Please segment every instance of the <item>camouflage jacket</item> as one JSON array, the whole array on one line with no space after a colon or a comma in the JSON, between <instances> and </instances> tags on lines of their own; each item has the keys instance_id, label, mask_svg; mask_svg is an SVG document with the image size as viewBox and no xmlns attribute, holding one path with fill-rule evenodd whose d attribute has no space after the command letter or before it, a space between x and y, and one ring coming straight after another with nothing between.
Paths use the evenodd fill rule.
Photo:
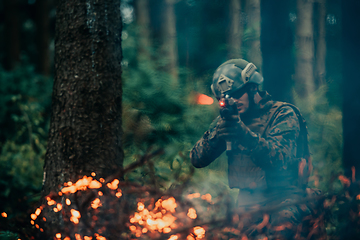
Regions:
<instances>
[{"instance_id":1,"label":"camouflage jacket","mask_svg":"<svg viewBox=\"0 0 360 240\"><path fill-rule=\"evenodd\" d=\"M304 178L300 178L298 174L303 174L304 167L307 162L309 155L307 139L307 131L305 122L297 108L290 104L272 101L270 95L265 92L261 92L262 99L259 103L258 108L252 112L251 116L242 120L242 126L245 131L245 135L240 139L236 139L232 141L232 150L227 152L228 160L228 171L229 185L231 188L248 189L255 189L285 197L286 193L302 192L304 188ZM216 131L216 123L220 117L217 117L210 128L196 144L191 151L190 156L193 165L199 168L207 166L218 157L226 150L226 144L224 140L217 138Z\"/></svg>"}]
</instances>

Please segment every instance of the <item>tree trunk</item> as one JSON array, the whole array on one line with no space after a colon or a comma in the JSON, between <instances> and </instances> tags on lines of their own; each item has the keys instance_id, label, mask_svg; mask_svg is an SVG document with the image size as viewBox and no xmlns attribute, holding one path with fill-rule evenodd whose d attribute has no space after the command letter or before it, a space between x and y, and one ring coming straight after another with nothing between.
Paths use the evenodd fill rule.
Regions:
<instances>
[{"instance_id":1,"label":"tree trunk","mask_svg":"<svg viewBox=\"0 0 360 240\"><path fill-rule=\"evenodd\" d=\"M297 0L296 41L295 39L296 53L295 80L295 89L298 94L300 98L305 98L315 90L314 79L314 39L313 34L313 0Z\"/></svg>"},{"instance_id":2,"label":"tree trunk","mask_svg":"<svg viewBox=\"0 0 360 240\"><path fill-rule=\"evenodd\" d=\"M230 22L230 27L228 37L228 57L229 59L238 58L242 58L242 48L241 50L242 44L243 24L241 4L241 0L230 0L229 8Z\"/></svg>"},{"instance_id":3,"label":"tree trunk","mask_svg":"<svg viewBox=\"0 0 360 240\"><path fill-rule=\"evenodd\" d=\"M51 72L50 49L49 51L50 43L49 12L49 7L48 0L37 0L35 4L36 4L36 15L37 39L37 53L38 51L37 60L37 67L39 72L44 75L49 76Z\"/></svg>"},{"instance_id":4,"label":"tree trunk","mask_svg":"<svg viewBox=\"0 0 360 240\"><path fill-rule=\"evenodd\" d=\"M257 66L258 70L261 71L262 65L262 56L260 42L260 36L261 28L260 24L261 20L260 9L260 0L247 0L246 3L246 12L248 13L247 30L250 34L251 36L248 42L249 49L247 53L247 60L253 63Z\"/></svg>"},{"instance_id":5,"label":"tree trunk","mask_svg":"<svg viewBox=\"0 0 360 240\"><path fill-rule=\"evenodd\" d=\"M261 1L261 34L260 38L261 42L261 49L263 60L262 72L265 80L264 83L264 88L277 100L292 102L291 80L291 76L293 72L292 57L293 35L290 26L289 16L290 10L290 1L286 0L274 0L272 1Z\"/></svg>"},{"instance_id":6,"label":"tree trunk","mask_svg":"<svg viewBox=\"0 0 360 240\"><path fill-rule=\"evenodd\" d=\"M122 148L121 109L122 98L121 77L121 33L120 0L63 0L57 1L55 45L55 76L52 99L52 113L49 136L44 168L44 176L43 197L50 193L59 191L59 186L68 181L75 181L84 175L90 176L91 172L96 172L96 178L105 177L122 168L123 156Z\"/></svg>"},{"instance_id":7,"label":"tree trunk","mask_svg":"<svg viewBox=\"0 0 360 240\"><path fill-rule=\"evenodd\" d=\"M19 4L19 0L4 0L3 5L4 3L4 37L5 35L4 42L5 46L4 47L5 52L4 61L3 65L6 70L12 70L20 60L20 23Z\"/></svg>"},{"instance_id":8,"label":"tree trunk","mask_svg":"<svg viewBox=\"0 0 360 240\"><path fill-rule=\"evenodd\" d=\"M165 71L169 73L172 79L173 86L177 86L178 82L178 56L177 41L176 20L175 16L174 7L175 0L164 0L164 4L162 28L162 33L161 40L162 44L161 49L162 55L160 57L164 64Z\"/></svg>"},{"instance_id":9,"label":"tree trunk","mask_svg":"<svg viewBox=\"0 0 360 240\"><path fill-rule=\"evenodd\" d=\"M138 28L138 59L139 61L144 60L150 60L151 56L150 52L151 48L150 27L149 0L135 0L134 3L136 21Z\"/></svg>"},{"instance_id":10,"label":"tree trunk","mask_svg":"<svg viewBox=\"0 0 360 240\"><path fill-rule=\"evenodd\" d=\"M360 32L355 30L360 28L360 2L357 0L349 0L347 1L342 1L342 43L343 49L342 53L343 61L343 140L343 161L346 175L351 177L351 167L354 166L356 171L356 178L360 180L360 163L359 159L360 133L360 113L359 109L360 103L360 98L358 97L360 90L360 83L357 69L360 67L360 44L359 46L360 39Z\"/></svg>"},{"instance_id":11,"label":"tree trunk","mask_svg":"<svg viewBox=\"0 0 360 240\"><path fill-rule=\"evenodd\" d=\"M317 88L325 83L326 71L326 25L325 27L326 19L326 0L318 0L317 4L316 2L317 8L317 28L316 49L316 55L315 76L315 84Z\"/></svg>"}]
</instances>

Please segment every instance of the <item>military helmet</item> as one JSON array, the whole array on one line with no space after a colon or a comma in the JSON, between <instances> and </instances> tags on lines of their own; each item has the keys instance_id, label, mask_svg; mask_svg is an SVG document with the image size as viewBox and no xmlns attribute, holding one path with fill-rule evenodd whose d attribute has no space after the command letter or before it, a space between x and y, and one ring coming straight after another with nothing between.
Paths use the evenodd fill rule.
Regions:
<instances>
[{"instance_id":1,"label":"military helmet","mask_svg":"<svg viewBox=\"0 0 360 240\"><path fill-rule=\"evenodd\" d=\"M256 66L252 63L250 63L242 59L232 59L225 62L218 67L213 76L213 82L212 80L211 90L218 100L225 95L230 95L236 91L248 85L248 83L254 83L258 85L263 82L263 78L261 74L256 71Z\"/></svg>"}]
</instances>

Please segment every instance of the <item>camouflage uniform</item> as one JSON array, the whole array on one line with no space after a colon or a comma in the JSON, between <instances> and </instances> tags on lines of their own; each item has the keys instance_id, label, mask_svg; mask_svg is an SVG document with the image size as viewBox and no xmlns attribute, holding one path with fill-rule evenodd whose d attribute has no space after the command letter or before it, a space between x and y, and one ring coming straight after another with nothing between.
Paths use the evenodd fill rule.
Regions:
<instances>
[{"instance_id":1,"label":"camouflage uniform","mask_svg":"<svg viewBox=\"0 0 360 240\"><path fill-rule=\"evenodd\" d=\"M245 211L258 206L275 206L286 203L296 201L306 195L305 190L308 174L308 164L309 154L306 124L299 111L295 106L285 103L272 101L270 95L265 92L260 92L262 99L247 118L241 119L240 123L244 133L238 138L232 140L232 151L227 151L228 161L228 179L230 188L240 188L237 206ZM226 143L223 139L219 139L216 134L216 122L221 120L219 116L191 150L190 157L193 165L198 168L207 166L226 150ZM289 221L295 227L304 216L310 214L310 210L307 206L295 207L284 208L270 215L270 225L277 226ZM287 231L285 239L294 233Z\"/></svg>"}]
</instances>

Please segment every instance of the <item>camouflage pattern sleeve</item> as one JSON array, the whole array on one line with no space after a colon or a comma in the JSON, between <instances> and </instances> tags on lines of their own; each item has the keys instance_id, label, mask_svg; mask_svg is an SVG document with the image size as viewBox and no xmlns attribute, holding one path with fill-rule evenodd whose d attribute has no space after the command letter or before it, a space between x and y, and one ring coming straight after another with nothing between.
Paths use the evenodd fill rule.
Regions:
<instances>
[{"instance_id":1,"label":"camouflage pattern sleeve","mask_svg":"<svg viewBox=\"0 0 360 240\"><path fill-rule=\"evenodd\" d=\"M268 133L265 138L258 135L251 131L246 127L246 132L242 141L244 147L246 147L253 158L255 164L264 169L273 168L278 168L276 169L287 167L296 157L296 144L300 131L299 121L293 109L289 106L284 106L279 111L271 125L269 126Z\"/></svg>"},{"instance_id":2,"label":"camouflage pattern sleeve","mask_svg":"<svg viewBox=\"0 0 360 240\"><path fill-rule=\"evenodd\" d=\"M208 166L212 162L223 153L226 149L226 145L225 141L217 138L216 133L216 124L220 117L217 117L210 126L210 129L206 131L200 140L195 144L190 153L190 158L192 163L196 168L200 168Z\"/></svg>"}]
</instances>

